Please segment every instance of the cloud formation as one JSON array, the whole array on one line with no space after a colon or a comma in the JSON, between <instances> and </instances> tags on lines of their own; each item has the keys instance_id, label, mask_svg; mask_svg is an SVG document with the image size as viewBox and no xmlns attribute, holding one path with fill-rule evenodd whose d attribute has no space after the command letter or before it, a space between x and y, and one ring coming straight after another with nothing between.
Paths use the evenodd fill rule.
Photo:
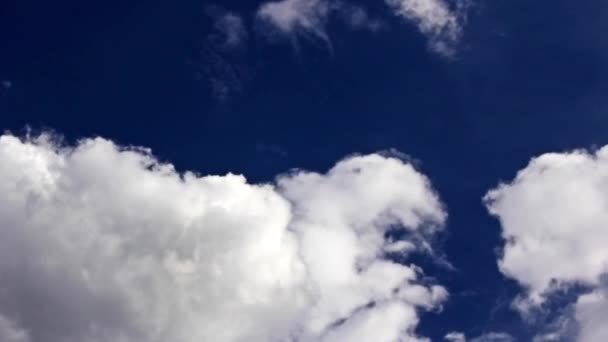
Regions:
<instances>
[{"instance_id":1,"label":"cloud formation","mask_svg":"<svg viewBox=\"0 0 608 342\"><path fill-rule=\"evenodd\" d=\"M65 146L44 135L29 140L3 134L0 145L0 340L14 342L114 341L121 342L146 341L370 341L414 341L427 340L414 334L421 310L435 309L448 297L445 288L421 280L419 266L396 264L385 257L393 243L385 235L390 229L402 229L428 239L442 228L446 215L427 178L399 159L378 155L354 156L341 161L325 174L297 171L278 177L276 184L249 184L242 175L201 176L191 172L177 173L171 165L158 162L147 149L122 147L102 138L81 140L75 147Z\"/></svg>"},{"instance_id":2,"label":"cloud formation","mask_svg":"<svg viewBox=\"0 0 608 342\"><path fill-rule=\"evenodd\" d=\"M608 270L608 183L608 146L593 153L581 150L568 153L549 153L533 159L526 168L518 172L517 176L511 183L503 184L488 193L485 198L489 211L500 219L503 234L506 244L498 265L504 274L518 281L527 290L527 296L517 303L523 309L545 303L555 290L574 284L581 284L593 289L591 293L580 296L575 304L575 318L581 330L577 341L592 342L602 341L608 338L608 332L604 324L608 318L608 306L605 289L605 275Z\"/></svg>"},{"instance_id":3,"label":"cloud formation","mask_svg":"<svg viewBox=\"0 0 608 342\"><path fill-rule=\"evenodd\" d=\"M395 14L402 17L407 20L413 22L418 28L429 40L429 47L434 51L443 55L450 55L454 53L456 46L462 35L463 25L466 20L466 8L469 4L466 0L456 2L455 8L451 8L445 0L385 0L387 4L391 7Z\"/></svg>"},{"instance_id":4,"label":"cloud formation","mask_svg":"<svg viewBox=\"0 0 608 342\"><path fill-rule=\"evenodd\" d=\"M202 43L200 70L205 79L209 84L212 95L219 101L225 101L242 92L248 77L248 69L244 62L247 50L249 34L244 21L241 16L216 6L207 6L206 11L208 16L212 21L211 30Z\"/></svg>"},{"instance_id":5,"label":"cloud formation","mask_svg":"<svg viewBox=\"0 0 608 342\"><path fill-rule=\"evenodd\" d=\"M506 333L500 332L489 332L476 337L469 340L471 342L511 342L515 341L512 336ZM466 342L467 339L464 333L458 332L450 332L444 336L444 340L451 342Z\"/></svg>"},{"instance_id":6,"label":"cloud formation","mask_svg":"<svg viewBox=\"0 0 608 342\"><path fill-rule=\"evenodd\" d=\"M329 1L321 0L283 0L279 1L274 1L266 3L260 6L257 13L258 18L274 26L280 32L286 34L295 34L297 30L302 33L311 33L324 39L328 39L325 30L326 21L332 7Z\"/></svg>"},{"instance_id":7,"label":"cloud formation","mask_svg":"<svg viewBox=\"0 0 608 342\"><path fill-rule=\"evenodd\" d=\"M308 35L330 42L326 28L331 16L335 14L353 29L365 29L376 31L385 25L381 20L371 18L363 8L345 1L333 0L280 0L264 3L258 10L257 17L274 28L276 32L292 37L300 35ZM452 55L461 38L469 2L465 0L459 0L452 6L444 0L384 0L394 14L416 25L420 32L429 39L429 46L433 51L446 56Z\"/></svg>"},{"instance_id":8,"label":"cloud formation","mask_svg":"<svg viewBox=\"0 0 608 342\"><path fill-rule=\"evenodd\" d=\"M608 341L608 327L606 323L608 316L608 284L603 284L600 288L596 289L592 292L579 297L575 305L575 318L579 325L580 334L576 340L580 342L587 342Z\"/></svg>"},{"instance_id":9,"label":"cloud formation","mask_svg":"<svg viewBox=\"0 0 608 342\"><path fill-rule=\"evenodd\" d=\"M451 332L447 334L444 337L445 340L451 342L466 342L466 338L464 334L460 332Z\"/></svg>"},{"instance_id":10,"label":"cloud formation","mask_svg":"<svg viewBox=\"0 0 608 342\"><path fill-rule=\"evenodd\" d=\"M307 36L320 39L330 45L330 40L327 31L327 25L331 16L334 16L352 29L364 29L372 31L376 31L383 26L383 22L377 19L371 18L362 7L345 2L336 0L280 0L267 2L261 5L257 12L256 16L261 23L271 28L271 32L275 33L295 39L299 36Z\"/></svg>"},{"instance_id":11,"label":"cloud formation","mask_svg":"<svg viewBox=\"0 0 608 342\"><path fill-rule=\"evenodd\" d=\"M515 340L512 336L506 333L502 332L489 332L478 337L471 339L470 342L514 342Z\"/></svg>"}]
</instances>

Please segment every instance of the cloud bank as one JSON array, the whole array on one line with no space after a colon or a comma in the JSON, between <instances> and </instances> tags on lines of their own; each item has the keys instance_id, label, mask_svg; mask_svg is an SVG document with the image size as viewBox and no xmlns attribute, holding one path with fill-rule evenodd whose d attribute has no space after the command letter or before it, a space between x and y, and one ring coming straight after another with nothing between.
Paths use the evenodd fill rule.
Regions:
<instances>
[{"instance_id":1,"label":"cloud bank","mask_svg":"<svg viewBox=\"0 0 608 342\"><path fill-rule=\"evenodd\" d=\"M579 335L576 340L582 342L594 342L608 340L608 330L605 323L608 318L608 302L606 294L606 273L608 269L608 191L608 147L603 147L596 152L578 151L567 153L549 153L533 159L526 168L520 171L511 183L501 185L487 194L485 198L489 211L499 218L506 243L499 265L501 271L524 286L528 296L517 304L523 309L544 303L555 290L571 284L582 284L593 289L590 293L580 296L574 305L574 315L579 327Z\"/></svg>"},{"instance_id":2,"label":"cloud bank","mask_svg":"<svg viewBox=\"0 0 608 342\"><path fill-rule=\"evenodd\" d=\"M201 176L191 172L180 174L169 164L158 162L147 149L121 147L103 138L85 139L74 146L65 146L44 135L26 140L5 134L0 137L0 325L0 340L13 342L254 341L427 341L415 333L420 311L437 308L447 297L447 291L441 286L422 281L419 266L396 264L385 257L387 252L399 252L398 244L385 236L390 229L402 229L422 237L430 237L442 228L446 215L427 178L399 159L374 154L343 159L325 174L297 170L278 177L276 184L250 184L240 175ZM421 247L409 243L402 253Z\"/></svg>"}]
</instances>

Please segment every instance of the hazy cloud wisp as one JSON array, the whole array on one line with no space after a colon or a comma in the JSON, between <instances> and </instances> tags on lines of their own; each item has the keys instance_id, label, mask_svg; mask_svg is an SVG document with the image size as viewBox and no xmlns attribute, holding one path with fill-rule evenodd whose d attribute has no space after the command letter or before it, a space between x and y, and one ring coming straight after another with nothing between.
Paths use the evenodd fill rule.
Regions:
<instances>
[{"instance_id":1,"label":"hazy cloud wisp","mask_svg":"<svg viewBox=\"0 0 608 342\"><path fill-rule=\"evenodd\" d=\"M393 9L394 13L416 24L418 28L429 40L429 47L434 51L443 55L452 55L456 49L457 45L462 37L463 26L466 20L466 8L469 2L463 1L456 2L455 8L451 8L445 0L385 0L388 5Z\"/></svg>"}]
</instances>

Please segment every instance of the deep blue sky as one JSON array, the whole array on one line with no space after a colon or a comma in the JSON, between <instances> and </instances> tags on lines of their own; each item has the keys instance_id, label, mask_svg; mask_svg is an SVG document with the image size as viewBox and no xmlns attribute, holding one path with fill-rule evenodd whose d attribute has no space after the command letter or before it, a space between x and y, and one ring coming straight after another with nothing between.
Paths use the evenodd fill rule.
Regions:
<instances>
[{"instance_id":1,"label":"deep blue sky","mask_svg":"<svg viewBox=\"0 0 608 342\"><path fill-rule=\"evenodd\" d=\"M5 0L0 3L0 79L11 83L0 90L0 128L22 134L27 124L35 130L52 128L70 140L98 134L122 143L151 147L156 155L182 169L192 169L204 173L243 173L252 181L266 181L293 167L324 171L344 155L395 148L419 161L419 169L429 176L451 214L443 250L458 271L441 272L437 279L453 293L442 314L423 315L420 333L438 340L449 330L463 330L473 336L489 330L507 331L525 339L531 331L508 306L518 288L498 274L495 249L501 245L498 222L488 216L480 198L499 181L510 179L534 154L608 144L606 92L608 88L608 2L593 0L516 0L474 1L456 55L449 59L431 52L416 27L393 16L376 2L358 2L388 23L380 32L351 31L337 24L328 26L333 49L330 53L320 42L302 40L297 50L287 42L269 43L255 34L252 19L258 1L226 1L213 3L197 0L157 1L57 1ZM244 16L251 31L247 50L230 60L243 87L221 101L210 90L206 68L210 64L208 37L214 27L204 8L214 4Z\"/></svg>"}]
</instances>

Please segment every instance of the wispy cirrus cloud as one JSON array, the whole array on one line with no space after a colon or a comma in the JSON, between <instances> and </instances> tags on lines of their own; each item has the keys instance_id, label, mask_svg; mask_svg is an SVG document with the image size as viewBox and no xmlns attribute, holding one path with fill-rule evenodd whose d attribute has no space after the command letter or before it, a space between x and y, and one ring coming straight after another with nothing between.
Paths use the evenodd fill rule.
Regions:
<instances>
[{"instance_id":1,"label":"wispy cirrus cloud","mask_svg":"<svg viewBox=\"0 0 608 342\"><path fill-rule=\"evenodd\" d=\"M269 27L266 34L283 36L295 39L300 36L305 36L320 39L330 45L330 39L327 30L328 22L332 19L340 20L344 24L352 29L360 29L376 31L385 26L382 20L370 17L368 13L362 7L347 2L336 0L280 0L264 3L259 7L256 16L263 26Z\"/></svg>"},{"instance_id":2,"label":"wispy cirrus cloud","mask_svg":"<svg viewBox=\"0 0 608 342\"><path fill-rule=\"evenodd\" d=\"M244 19L239 15L217 6L207 6L206 11L207 16L212 20L211 30L203 40L200 54L197 58L196 66L200 68L201 75L209 85L212 94L218 101L223 102L242 92L249 77L249 69L244 61L247 54L249 35Z\"/></svg>"},{"instance_id":3,"label":"wispy cirrus cloud","mask_svg":"<svg viewBox=\"0 0 608 342\"><path fill-rule=\"evenodd\" d=\"M270 25L274 31L292 38L302 34L318 38L330 43L327 27L328 21L334 16L342 19L349 26L356 29L365 29L376 31L386 25L383 20L370 17L366 11L361 7L345 1L319 0L281 0L263 3L258 10L257 17L263 22ZM429 40L429 47L435 52L445 56L450 56L455 52L463 33L463 27L466 22L466 16L469 2L465 0L460 0L452 5L444 0L385 0L387 5L394 14L414 24Z\"/></svg>"},{"instance_id":4,"label":"wispy cirrus cloud","mask_svg":"<svg viewBox=\"0 0 608 342\"><path fill-rule=\"evenodd\" d=\"M451 342L468 342L466 341L475 342L514 342L515 340L511 335L503 332L488 332L474 338L468 339L464 333L460 332L450 332L444 336L444 340Z\"/></svg>"},{"instance_id":5,"label":"wispy cirrus cloud","mask_svg":"<svg viewBox=\"0 0 608 342\"><path fill-rule=\"evenodd\" d=\"M454 53L463 34L463 26L466 21L467 8L469 4L467 0L458 1L452 6L444 0L385 0L388 5L393 11L397 15L413 23L418 27L419 31L427 37L429 41L429 47L434 51L440 54L448 56Z\"/></svg>"}]
</instances>

